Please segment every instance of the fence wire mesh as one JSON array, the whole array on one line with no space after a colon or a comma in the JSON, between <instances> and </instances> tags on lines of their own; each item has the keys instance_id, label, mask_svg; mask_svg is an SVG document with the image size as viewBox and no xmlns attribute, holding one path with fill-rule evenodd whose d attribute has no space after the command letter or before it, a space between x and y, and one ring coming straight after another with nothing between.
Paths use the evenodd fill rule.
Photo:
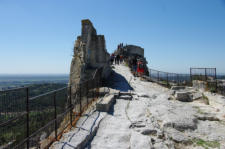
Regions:
<instances>
[{"instance_id":1,"label":"fence wire mesh","mask_svg":"<svg viewBox=\"0 0 225 149\"><path fill-rule=\"evenodd\" d=\"M195 80L208 81L212 81L217 79L216 68L190 68L190 72L191 80Z\"/></svg>"},{"instance_id":2,"label":"fence wire mesh","mask_svg":"<svg viewBox=\"0 0 225 149\"><path fill-rule=\"evenodd\" d=\"M22 130L26 130L26 90L25 88L21 88L19 89L6 91L4 92L0 92L0 133L1 131L0 140L0 146L12 148L11 147L19 143L19 140L22 140L26 138L26 131L22 131Z\"/></svg>"},{"instance_id":3,"label":"fence wire mesh","mask_svg":"<svg viewBox=\"0 0 225 149\"><path fill-rule=\"evenodd\" d=\"M102 68L95 70L93 78L77 85L66 87L46 93L34 97L30 97L30 93L29 88L24 88L5 91L0 91L0 149L25 148L30 148L34 147L39 148L47 148L53 141L58 139L66 128L72 127L74 123L81 114L88 106L93 100L98 98L99 94L99 88L101 84L101 76ZM76 94L71 92L72 89L76 89Z\"/></svg>"},{"instance_id":4,"label":"fence wire mesh","mask_svg":"<svg viewBox=\"0 0 225 149\"><path fill-rule=\"evenodd\" d=\"M192 81L196 82L196 80L199 81L204 81L206 82L207 90L211 91L212 92L218 92L217 77L216 68L190 68L190 73L191 81L194 82Z\"/></svg>"},{"instance_id":5,"label":"fence wire mesh","mask_svg":"<svg viewBox=\"0 0 225 149\"><path fill-rule=\"evenodd\" d=\"M190 75L188 74L180 74L164 72L152 69L149 69L149 76L141 76L153 82L155 82L161 85L169 87L175 85L189 85L191 84Z\"/></svg>"}]
</instances>

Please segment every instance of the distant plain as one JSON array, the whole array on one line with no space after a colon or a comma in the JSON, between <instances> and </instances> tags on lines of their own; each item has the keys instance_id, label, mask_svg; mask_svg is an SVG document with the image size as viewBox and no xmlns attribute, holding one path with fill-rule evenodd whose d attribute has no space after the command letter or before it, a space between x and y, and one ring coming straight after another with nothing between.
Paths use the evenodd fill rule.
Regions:
<instances>
[{"instance_id":1,"label":"distant plain","mask_svg":"<svg viewBox=\"0 0 225 149\"><path fill-rule=\"evenodd\" d=\"M19 75L12 74L6 75L8 74L3 74L5 75L0 75L0 90L4 90L9 89L20 87L28 86L32 84L39 84L50 83L54 83L67 84L69 79L69 75L67 74L44 74L38 75L40 74L23 75L19 74Z\"/></svg>"}]
</instances>

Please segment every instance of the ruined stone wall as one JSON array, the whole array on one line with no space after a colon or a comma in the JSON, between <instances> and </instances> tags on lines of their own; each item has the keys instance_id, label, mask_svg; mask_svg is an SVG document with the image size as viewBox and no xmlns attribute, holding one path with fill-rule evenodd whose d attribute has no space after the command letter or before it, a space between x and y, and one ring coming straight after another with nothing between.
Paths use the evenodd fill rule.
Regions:
<instances>
[{"instance_id":1,"label":"ruined stone wall","mask_svg":"<svg viewBox=\"0 0 225 149\"><path fill-rule=\"evenodd\" d=\"M132 45L128 45L123 48L127 49L127 54L132 55L132 54L136 54L140 56L144 57L144 49L138 46Z\"/></svg>"},{"instance_id":2,"label":"ruined stone wall","mask_svg":"<svg viewBox=\"0 0 225 149\"><path fill-rule=\"evenodd\" d=\"M130 67L132 62L135 57L138 59L136 60L141 60L143 62L144 66L145 73L144 74L148 76L149 74L148 68L147 65L148 63L145 57L144 56L144 49L142 47L134 45L129 45L123 46L123 43L121 43L121 45L120 43L114 53L116 55L123 55L125 59L125 60L128 64Z\"/></svg>"},{"instance_id":3,"label":"ruined stone wall","mask_svg":"<svg viewBox=\"0 0 225 149\"><path fill-rule=\"evenodd\" d=\"M70 71L70 77L69 84L72 85L80 83L86 80L91 78L96 68L103 67L103 73L102 77L106 79L111 72L111 69L109 64L109 60L110 56L107 51L106 48L105 43L105 39L103 35L97 35L96 31L92 24L90 20L82 20L82 27L81 36L78 36L74 46L74 53L71 64Z\"/></svg>"}]
</instances>

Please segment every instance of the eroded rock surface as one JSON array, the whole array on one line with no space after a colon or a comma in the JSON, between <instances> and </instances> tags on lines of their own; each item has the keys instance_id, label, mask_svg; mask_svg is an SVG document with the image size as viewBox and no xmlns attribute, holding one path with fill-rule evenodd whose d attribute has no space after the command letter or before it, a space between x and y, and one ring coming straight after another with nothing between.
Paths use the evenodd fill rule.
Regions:
<instances>
[{"instance_id":1,"label":"eroded rock surface","mask_svg":"<svg viewBox=\"0 0 225 149\"><path fill-rule=\"evenodd\" d=\"M115 66L115 71L130 81L130 85L134 90L132 91L133 97L131 101L121 99L117 99L114 115L109 116L108 119L104 119L100 126L96 136L91 144L91 148L102 148L107 147L111 148L115 147L119 148L125 147L126 148L136 148L132 144L139 142L141 148L171 149L175 148L182 149L218 148L225 148L225 116L223 119L222 114L225 114L223 110L225 102L224 98L205 93L210 103L209 105L204 103L197 99L202 97L202 93L199 94L196 90L192 91L192 94L196 93L196 99L191 102L181 102L177 100L167 100L172 95L171 90L162 87L156 84L142 81L138 78L133 78L132 74L129 73L129 68L122 66ZM218 99L213 102L211 100L211 96ZM113 144L109 141L114 139ZM190 88L185 91L193 90ZM120 139L122 147L120 147ZM103 142L106 146L102 146ZM110 143L113 147L109 147ZM119 141L117 144L115 140Z\"/></svg>"},{"instance_id":2,"label":"eroded rock surface","mask_svg":"<svg viewBox=\"0 0 225 149\"><path fill-rule=\"evenodd\" d=\"M134 89L121 92L121 95L128 94L132 95L132 100L125 100L118 95L113 109L111 113L105 113L103 119L98 124L96 135L88 142L89 146L86 148L98 149L113 148L122 149L126 148L135 149L145 148L164 149L205 149L218 148L225 149L225 117L222 116L225 114L224 108L225 104L224 98L221 96L208 93L203 94L208 97L210 105L204 103L199 100L195 100L192 102L181 102L177 100L167 100L171 95L171 90L158 85L154 83L141 81L139 78L133 78L133 75L129 71L129 67L121 66L115 66L114 72L115 71L126 79L120 79L121 88L117 88L118 90L122 90L125 83L130 82L130 86ZM91 128L82 126L85 130ZM62 142L63 144L67 144L69 142Z\"/></svg>"},{"instance_id":3,"label":"eroded rock surface","mask_svg":"<svg viewBox=\"0 0 225 149\"><path fill-rule=\"evenodd\" d=\"M75 93L76 89L76 84L78 84L92 77L95 70L98 68L102 67L103 69L102 78L107 78L111 72L111 69L109 63L109 55L106 49L105 40L103 35L97 35L96 30L93 26L90 20L82 20L82 31L81 36L78 36L74 46L74 53L71 64L70 71L70 77L69 84L72 85L72 93Z\"/></svg>"}]
</instances>

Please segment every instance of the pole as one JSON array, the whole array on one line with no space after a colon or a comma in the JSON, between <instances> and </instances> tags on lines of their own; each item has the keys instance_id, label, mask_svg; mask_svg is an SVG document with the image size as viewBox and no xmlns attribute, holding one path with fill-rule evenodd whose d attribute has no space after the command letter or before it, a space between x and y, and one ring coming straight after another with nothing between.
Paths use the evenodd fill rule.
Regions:
<instances>
[{"instance_id":1,"label":"pole","mask_svg":"<svg viewBox=\"0 0 225 149\"><path fill-rule=\"evenodd\" d=\"M98 82L99 84L98 80L98 76L97 75L95 81L96 87L95 94L97 100L98 96Z\"/></svg>"},{"instance_id":2,"label":"pole","mask_svg":"<svg viewBox=\"0 0 225 149\"><path fill-rule=\"evenodd\" d=\"M205 67L205 81L207 81L207 69Z\"/></svg>"},{"instance_id":3,"label":"pole","mask_svg":"<svg viewBox=\"0 0 225 149\"><path fill-rule=\"evenodd\" d=\"M72 109L73 111L72 106L72 91L71 86L70 84L69 91L70 95L69 96L69 101L70 107L69 105L70 109L70 124L72 127L72 111L73 113Z\"/></svg>"},{"instance_id":4,"label":"pole","mask_svg":"<svg viewBox=\"0 0 225 149\"><path fill-rule=\"evenodd\" d=\"M56 103L56 92L54 92L54 98L53 96L54 104L54 112L55 126L55 140L57 140L57 116Z\"/></svg>"},{"instance_id":5,"label":"pole","mask_svg":"<svg viewBox=\"0 0 225 149\"><path fill-rule=\"evenodd\" d=\"M150 71L149 73L150 81L151 79L151 69L148 70Z\"/></svg>"},{"instance_id":6,"label":"pole","mask_svg":"<svg viewBox=\"0 0 225 149\"><path fill-rule=\"evenodd\" d=\"M86 90L87 96L86 94L87 98L87 109L88 107L88 92L89 94L88 87L88 81L85 83L87 83L86 86Z\"/></svg>"},{"instance_id":7,"label":"pole","mask_svg":"<svg viewBox=\"0 0 225 149\"><path fill-rule=\"evenodd\" d=\"M98 99L100 95L100 89L101 83L100 79L101 81L100 76L100 74L98 72L98 80L97 84L98 90L97 89Z\"/></svg>"},{"instance_id":8,"label":"pole","mask_svg":"<svg viewBox=\"0 0 225 149\"><path fill-rule=\"evenodd\" d=\"M158 83L159 81L159 70L158 72Z\"/></svg>"},{"instance_id":9,"label":"pole","mask_svg":"<svg viewBox=\"0 0 225 149\"><path fill-rule=\"evenodd\" d=\"M27 119L27 123L26 121L27 125L27 134L26 132L27 138L27 149L29 149L29 130L30 132L29 127L29 88L26 88L26 105Z\"/></svg>"},{"instance_id":10,"label":"pole","mask_svg":"<svg viewBox=\"0 0 225 149\"><path fill-rule=\"evenodd\" d=\"M169 83L168 72L167 75L167 87L169 87Z\"/></svg>"},{"instance_id":11,"label":"pole","mask_svg":"<svg viewBox=\"0 0 225 149\"><path fill-rule=\"evenodd\" d=\"M93 99L95 99L95 94L96 96L95 92L96 82L94 78L93 81L93 85L94 83L93 90Z\"/></svg>"},{"instance_id":12,"label":"pole","mask_svg":"<svg viewBox=\"0 0 225 149\"><path fill-rule=\"evenodd\" d=\"M216 86L216 92L218 92L218 87L217 84L218 86L217 81L217 71L215 67L215 74Z\"/></svg>"},{"instance_id":13,"label":"pole","mask_svg":"<svg viewBox=\"0 0 225 149\"><path fill-rule=\"evenodd\" d=\"M81 99L82 97L81 92L82 94L81 89L81 84L79 84L79 88L80 96L80 102L79 100L80 104L80 116L82 112L82 106Z\"/></svg>"},{"instance_id":14,"label":"pole","mask_svg":"<svg viewBox=\"0 0 225 149\"><path fill-rule=\"evenodd\" d=\"M190 68L190 75L191 87L192 85L192 68Z\"/></svg>"}]
</instances>

